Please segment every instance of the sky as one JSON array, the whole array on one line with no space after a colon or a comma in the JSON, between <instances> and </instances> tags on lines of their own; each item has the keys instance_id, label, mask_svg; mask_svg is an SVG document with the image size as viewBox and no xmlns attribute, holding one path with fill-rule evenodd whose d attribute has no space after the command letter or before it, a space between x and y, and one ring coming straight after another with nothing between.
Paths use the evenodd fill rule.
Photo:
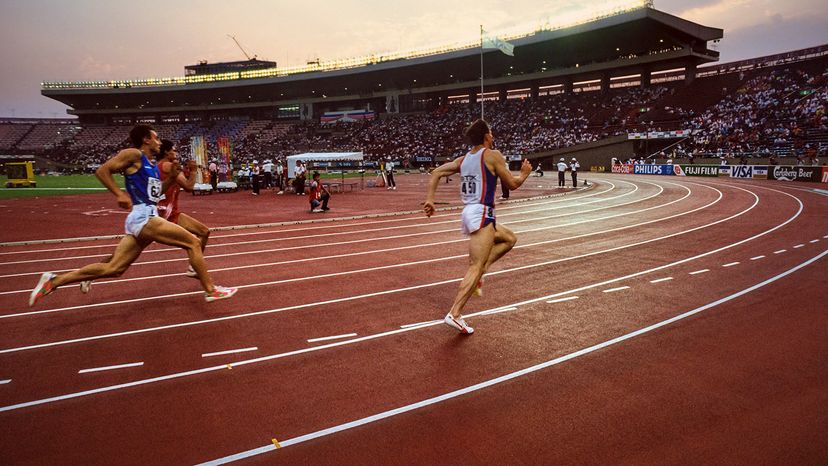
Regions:
<instances>
[{"instance_id":1,"label":"sky","mask_svg":"<svg viewBox=\"0 0 828 466\"><path fill-rule=\"evenodd\" d=\"M362 0L294 1L272 0L71 0L0 0L0 117L66 117L66 106L40 95L41 81L78 81L183 76L183 67L205 59L211 62L241 60L244 56L227 34L234 35L249 54L278 62L280 67L300 65L319 57L322 61L476 41L481 24L495 35L531 31L544 23L555 24L563 18L586 15L592 10L605 10L629 0L603 0L586 5L580 0ZM723 63L828 43L828 0L802 0L792 3L769 0L655 0L654 8L708 26L723 28L726 36L717 46Z\"/></svg>"}]
</instances>

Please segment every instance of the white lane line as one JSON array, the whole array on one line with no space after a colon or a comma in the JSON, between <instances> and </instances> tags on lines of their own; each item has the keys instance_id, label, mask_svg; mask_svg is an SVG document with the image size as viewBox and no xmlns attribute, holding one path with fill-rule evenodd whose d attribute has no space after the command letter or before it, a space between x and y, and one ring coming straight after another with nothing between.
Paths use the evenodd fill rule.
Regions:
<instances>
[{"instance_id":1,"label":"white lane line","mask_svg":"<svg viewBox=\"0 0 828 466\"><path fill-rule=\"evenodd\" d=\"M201 358L205 358L215 356L231 354L246 352L254 351L258 350L258 347L250 347L246 348L222 351L209 353L203 353Z\"/></svg>"},{"instance_id":2,"label":"white lane line","mask_svg":"<svg viewBox=\"0 0 828 466\"><path fill-rule=\"evenodd\" d=\"M562 363L654 331L710 309L749 293L787 276L816 261L828 253L827 249L821 254L782 273L750 287L715 301L654 324L559 357L495 378L414 403L389 410L380 413L278 442L282 448L320 438L415 410L503 383ZM264 446L244 451L200 464L202 465L220 465L276 450L276 446L272 443Z\"/></svg>"},{"instance_id":3,"label":"white lane line","mask_svg":"<svg viewBox=\"0 0 828 466\"><path fill-rule=\"evenodd\" d=\"M350 333L348 334L337 335L310 339L308 339L307 342L310 343L340 339L345 338L354 337L358 335L355 333Z\"/></svg>"},{"instance_id":4,"label":"white lane line","mask_svg":"<svg viewBox=\"0 0 828 466\"><path fill-rule=\"evenodd\" d=\"M144 362L138 362L136 363L132 363L117 365L101 367L85 369L78 371L79 374L112 370L124 368L143 366Z\"/></svg>"},{"instance_id":5,"label":"white lane line","mask_svg":"<svg viewBox=\"0 0 828 466\"><path fill-rule=\"evenodd\" d=\"M455 218L441 221L425 221L417 217L418 223L407 225L397 225L382 227L366 228L361 230L345 231L337 231L329 233L290 236L222 243L211 245L211 249L222 247L235 247L266 243L271 243L361 234L406 229L425 228L456 223ZM85 259L93 259L105 257L107 253L99 253L90 255L45 258L4 262L0 262L0 266ZM538 203L544 207L532 210L520 210L515 212L500 214L500 217L523 216L541 212L546 212L568 208L570 206L560 206L546 207L550 202ZM660 191L648 197L626 203L606 205L593 209L578 212L591 212L623 206L632 203L639 203L660 195L664 188L660 187ZM530 218L519 220L510 220L510 224L521 223L569 216L568 212L551 216ZM600 203L634 194L637 190L632 191L609 198L590 200L577 206ZM172 252L180 251L180 248L160 248L147 250L146 253ZM231 256L242 254L250 254L250 250L241 252L225 254L215 254L204 258ZM167 261L143 261L132 264L137 265L166 262ZM455 231L451 230L442 230L434 233L450 231ZM515 209L528 206L515 206Z\"/></svg>"},{"instance_id":6,"label":"white lane line","mask_svg":"<svg viewBox=\"0 0 828 466\"><path fill-rule=\"evenodd\" d=\"M758 255L760 256L751 257L750 260L753 261L762 259L766 257L765 255Z\"/></svg>"},{"instance_id":7,"label":"white lane line","mask_svg":"<svg viewBox=\"0 0 828 466\"><path fill-rule=\"evenodd\" d=\"M326 243L326 247L338 245L354 244L420 236L434 235L444 233L456 232L456 228L436 230L405 234L367 238L345 241ZM228 257L313 248L319 248L318 244L296 246L206 255L205 259L209 260ZM339 232L320 235L311 235L252 241L231 244L247 244L317 238L321 236L342 235L353 234L358 232ZM95 259L106 257L104 253L93 255L43 259L11 262L5 262L0 265L5 265L90 258ZM544 228L559 228L576 224L593 222L608 218L628 215L666 206L688 197L690 193L689 189L687 194L682 198L663 205L637 211L619 214L598 219L592 219ZM664 189L659 186L660 191L647 197L624 203L604 206L588 210L579 211L579 213L586 213L610 209L643 202L658 196ZM426 227L442 224L455 224L456 220L445 221L403 226L398 226L375 229L361 230L357 233L373 232L387 230L395 230L403 228ZM509 224L532 222L572 216L567 213L542 217L534 217L518 220L510 220ZM134 262L131 267L163 263L178 262L184 262L181 258ZM0 279L32 275L39 275L45 271L20 273L0 275ZM555 209L546 208L533 211L527 211L504 214L500 216L525 215L534 212L543 212ZM177 248L151 250L147 252L177 251ZM590 201L583 204L589 204L606 201L613 198ZM48 272L67 272L75 269L64 269L56 270L52 269ZM625 196L635 192L633 191L614 198ZM103 283L127 280L111 280Z\"/></svg>"},{"instance_id":8,"label":"white lane line","mask_svg":"<svg viewBox=\"0 0 828 466\"><path fill-rule=\"evenodd\" d=\"M658 283L673 280L673 277L666 277L658 279L652 280L651 279L650 283Z\"/></svg>"},{"instance_id":9,"label":"white lane line","mask_svg":"<svg viewBox=\"0 0 828 466\"><path fill-rule=\"evenodd\" d=\"M705 273L710 271L710 269L703 269L695 271L689 273L689 275L695 275Z\"/></svg>"},{"instance_id":10,"label":"white lane line","mask_svg":"<svg viewBox=\"0 0 828 466\"><path fill-rule=\"evenodd\" d=\"M296 232L306 232L313 230L369 226L384 223L396 223L408 221L422 221L422 211L409 211L380 214L364 215L331 219L336 221L369 220L375 218L392 216L417 215L412 217L377 220L368 222L350 223L342 225L338 224L314 225L318 221L289 221L258 225L241 225L211 228L211 232L252 229L275 228L279 229L264 231L256 231L219 235L211 234L210 239L254 236L270 234L282 234ZM498 208L499 212L529 207L542 206L572 201L578 201L610 192L616 189L616 185L606 180L609 186L606 190L572 198L563 199L561 195L557 194L528 198L516 204ZM0 256L5 255L15 255L33 253L42 253L99 248L114 248L118 243L107 244L4 252L0 252ZM108 236L71 238L52 240L53 243L91 241L110 239L120 239L124 235L112 235ZM456 216L455 212L435 214L431 218L451 217ZM175 247L174 248L148 249L144 253L167 251L175 251ZM635 184L625 181L621 182L634 187L632 194L639 189ZM299 228L283 229L278 227L290 226L303 225ZM461 210L462 206L454 206L453 210ZM452 208L442 208L437 210L444 212ZM211 247L223 246L221 243L211 245ZM356 230L355 233L374 230ZM20 243L35 244L37 241ZM559 208L567 208L572 206L563 206ZM618 197L611 197L607 200L611 200ZM8 244L0 244L1 247Z\"/></svg>"},{"instance_id":11,"label":"white lane line","mask_svg":"<svg viewBox=\"0 0 828 466\"><path fill-rule=\"evenodd\" d=\"M491 315L501 313L514 311L518 309L517 307L508 307L504 308L501 308L484 311L478 314L479 315Z\"/></svg>"},{"instance_id":12,"label":"white lane line","mask_svg":"<svg viewBox=\"0 0 828 466\"><path fill-rule=\"evenodd\" d=\"M725 263L722 267L726 268L731 267L737 265L741 264L740 263L739 261L735 261L737 262L733 262L726 264Z\"/></svg>"},{"instance_id":13,"label":"white lane line","mask_svg":"<svg viewBox=\"0 0 828 466\"><path fill-rule=\"evenodd\" d=\"M547 300L546 303L551 304L568 301L572 300L579 299L579 296L571 296L567 297L550 300Z\"/></svg>"},{"instance_id":14,"label":"white lane line","mask_svg":"<svg viewBox=\"0 0 828 466\"><path fill-rule=\"evenodd\" d=\"M7 384L11 382L13 380L11 379L7 379L5 380L0 380L0 385Z\"/></svg>"},{"instance_id":15,"label":"white lane line","mask_svg":"<svg viewBox=\"0 0 828 466\"><path fill-rule=\"evenodd\" d=\"M423 326L428 326L433 325L433 324L442 322L442 320L432 320L430 321L426 321L417 323L401 325L400 327L401 329L405 329Z\"/></svg>"},{"instance_id":16,"label":"white lane line","mask_svg":"<svg viewBox=\"0 0 828 466\"><path fill-rule=\"evenodd\" d=\"M0 354L84 342L185 327L287 311L357 300L389 294L409 291L459 282L463 278L457 278L437 282L352 296L324 301L234 315L198 321L194 321L93 336L5 349L0 350ZM759 202L759 197L749 191L735 187L753 195L755 200L751 206L743 211L728 217L683 231L617 247L570 257L552 260L489 273L489 275L495 275L551 265L556 263L608 253L670 238L686 234L737 218L755 208ZM763 188L787 195L799 203L799 210L787 220L763 232L731 244L694 256L636 273L546 297L547 299L620 281L688 262L735 247L768 234L790 223L802 213L804 206L800 200L789 194L769 188ZM27 315L63 310L36 311ZM530 300L522 304L534 302ZM142 300L155 298L143 298Z\"/></svg>"},{"instance_id":17,"label":"white lane line","mask_svg":"<svg viewBox=\"0 0 828 466\"><path fill-rule=\"evenodd\" d=\"M620 287L612 288L604 290L601 291L604 293L610 293L628 289L631 287L629 286L622 286Z\"/></svg>"},{"instance_id":18,"label":"white lane line","mask_svg":"<svg viewBox=\"0 0 828 466\"><path fill-rule=\"evenodd\" d=\"M77 398L90 395L175 379L222 370L226 370L226 365L220 365L177 373L115 385L62 395L49 398L0 407L0 412L10 411L48 403ZM387 336L399 334L439 324L443 321L437 320L432 324L427 324L360 337L355 339L338 342L276 354L238 362L233 366L239 366L273 360L316 351L377 339ZM581 288L547 296L524 301L514 304L518 306L552 298L565 294L592 288L606 284L606 282L586 286ZM810 264L828 254L828 249L819 255L773 278L766 280L763 284L769 283ZM465 317L475 317L475 313ZM716 253L720 251L713 251L709 254ZM637 275L650 271L633 274ZM760 284L756 288L764 285Z\"/></svg>"},{"instance_id":19,"label":"white lane line","mask_svg":"<svg viewBox=\"0 0 828 466\"><path fill-rule=\"evenodd\" d=\"M792 247L794 248L795 249L796 249L804 247L804 244L798 244Z\"/></svg>"},{"instance_id":20,"label":"white lane line","mask_svg":"<svg viewBox=\"0 0 828 466\"><path fill-rule=\"evenodd\" d=\"M819 242L821 240L817 239L815 239L808 242L812 244Z\"/></svg>"},{"instance_id":21,"label":"white lane line","mask_svg":"<svg viewBox=\"0 0 828 466\"><path fill-rule=\"evenodd\" d=\"M127 300L107 302L68 307L1 315L0 319L66 311L121 304L174 297L199 294L202 292L187 292L189 293L168 294ZM618 231L667 220L677 217L687 215L715 204L722 199L722 192L715 190L720 193L717 199L706 205L689 211L658 219L606 230L587 233L568 238L574 239ZM273 263L271 265L322 259L353 256L388 251L396 251L406 249L467 241L464 237L456 240L452 240L439 243L429 243L379 250L375 250L324 257L309 258ZM316 279L326 277L373 271L377 268L368 268L317 276L250 284L238 286L239 289L252 287L273 285L296 281ZM597 220L587 220L526 230L519 230L515 233L526 233L564 227ZM519 245L514 248L519 249L565 241L567 239L560 238L556 239ZM687 195L669 203L637 211L638 213L655 208L660 208L684 199ZM629 216L629 212L596 219L601 220L622 216ZM221 270L227 270L247 268L250 266L242 266L222 269L210 270L211 273ZM422 261L396 264L396 267L421 264ZM143 279L157 278L162 276L142 277L117 281L127 281ZM441 260L449 260L463 257L467 255L446 256ZM31 293L30 289L11 292L2 292L0 295L8 293ZM698 228L703 228L730 219L724 219ZM309 247L318 248L318 244L301 247L304 248ZM113 280L100 282L101 284L117 282ZM586 256L576 256L562 261ZM657 238L649 241L657 241L664 238ZM634 246L636 244L624 246L625 247ZM170 274L169 276L182 274ZM684 231L677 234L684 234Z\"/></svg>"},{"instance_id":22,"label":"white lane line","mask_svg":"<svg viewBox=\"0 0 828 466\"><path fill-rule=\"evenodd\" d=\"M828 235L825 235L821 238L825 239L828 239Z\"/></svg>"},{"instance_id":23,"label":"white lane line","mask_svg":"<svg viewBox=\"0 0 828 466\"><path fill-rule=\"evenodd\" d=\"M788 250L786 249L782 249L780 250L774 251L774 254L781 254L786 252Z\"/></svg>"}]
</instances>

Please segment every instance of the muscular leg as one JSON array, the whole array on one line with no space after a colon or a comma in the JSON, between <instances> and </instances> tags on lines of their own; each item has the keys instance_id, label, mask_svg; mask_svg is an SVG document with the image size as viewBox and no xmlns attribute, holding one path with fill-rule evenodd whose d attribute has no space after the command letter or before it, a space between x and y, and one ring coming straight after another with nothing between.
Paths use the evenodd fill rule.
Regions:
<instances>
[{"instance_id":1,"label":"muscular leg","mask_svg":"<svg viewBox=\"0 0 828 466\"><path fill-rule=\"evenodd\" d=\"M178 224L186 230L192 233L198 237L201 243L201 251L203 252L205 249L209 238L210 232L209 228L196 219L185 214L181 213L178 218Z\"/></svg>"},{"instance_id":2,"label":"muscular leg","mask_svg":"<svg viewBox=\"0 0 828 466\"><path fill-rule=\"evenodd\" d=\"M508 228L502 225L496 227L494 239L494 244L490 252L484 268L483 273L487 272L491 265L502 257L514 247L517 241L515 234Z\"/></svg>"},{"instance_id":3,"label":"muscular leg","mask_svg":"<svg viewBox=\"0 0 828 466\"><path fill-rule=\"evenodd\" d=\"M455 318L459 319L461 315L461 311L473 292L476 285L482 276L494 245L496 234L494 227L495 226L491 224L471 234L469 258L470 264L468 270L461 283L457 294L452 306L450 313Z\"/></svg>"},{"instance_id":4,"label":"muscular leg","mask_svg":"<svg viewBox=\"0 0 828 466\"><path fill-rule=\"evenodd\" d=\"M153 217L144 227L139 236L139 240L143 240L156 241L163 244L179 247L186 250L189 258L190 264L196 272L204 290L209 293L214 292L214 287L202 255L201 244L198 238L194 235L178 225L157 217Z\"/></svg>"},{"instance_id":5,"label":"muscular leg","mask_svg":"<svg viewBox=\"0 0 828 466\"><path fill-rule=\"evenodd\" d=\"M57 276L52 281L53 286L57 287L68 284L114 276L119 276L125 272L128 268L139 256L143 250L152 241L142 241L137 239L131 235L127 235L119 242L113 255L108 258L103 262L87 265L78 270Z\"/></svg>"}]
</instances>

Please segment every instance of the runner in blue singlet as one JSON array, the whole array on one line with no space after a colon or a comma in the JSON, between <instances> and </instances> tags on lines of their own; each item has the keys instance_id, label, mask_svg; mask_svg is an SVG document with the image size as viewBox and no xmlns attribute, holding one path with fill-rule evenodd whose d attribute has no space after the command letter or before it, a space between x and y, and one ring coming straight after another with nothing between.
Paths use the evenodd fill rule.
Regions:
<instances>
[{"instance_id":1,"label":"runner in blue singlet","mask_svg":"<svg viewBox=\"0 0 828 466\"><path fill-rule=\"evenodd\" d=\"M134 262L145 248L154 241L164 244L179 247L187 251L190 264L197 273L208 302L233 296L238 289L215 286L210 278L201 250L201 244L198 238L180 226L158 216L156 204L167 187L174 182L179 170L177 165L171 168L171 175L162 184L157 166L148 157L158 154L161 143L156 132L149 125L138 125L130 131L130 140L135 148L125 149L107 161L96 171L96 175L103 185L116 196L119 207L131 210L125 223L126 236L119 242L114 253L106 261L88 265L78 270L59 275L47 272L43 274L30 296L29 302L30 306L60 286L73 283L86 282L86 290L92 280L112 276L119 276ZM114 173L124 173L127 191L122 191L113 178Z\"/></svg>"}]
</instances>

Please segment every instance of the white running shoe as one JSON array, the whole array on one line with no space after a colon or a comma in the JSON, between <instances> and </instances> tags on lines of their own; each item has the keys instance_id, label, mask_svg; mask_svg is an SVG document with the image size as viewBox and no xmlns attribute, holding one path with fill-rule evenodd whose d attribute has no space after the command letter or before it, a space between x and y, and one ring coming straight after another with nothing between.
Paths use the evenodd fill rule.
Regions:
<instances>
[{"instance_id":1,"label":"white running shoe","mask_svg":"<svg viewBox=\"0 0 828 466\"><path fill-rule=\"evenodd\" d=\"M238 288L223 287L219 286L214 286L214 291L211 293L205 292L205 301L208 302L229 298L233 296L238 290Z\"/></svg>"},{"instance_id":2,"label":"white running shoe","mask_svg":"<svg viewBox=\"0 0 828 466\"><path fill-rule=\"evenodd\" d=\"M92 281L90 280L80 281L80 291L84 294L88 294L91 289Z\"/></svg>"},{"instance_id":3,"label":"white running shoe","mask_svg":"<svg viewBox=\"0 0 828 466\"><path fill-rule=\"evenodd\" d=\"M449 312L444 319L444 323L459 331L460 333L465 334L471 334L475 331L473 328L467 325L462 317L458 319L454 318Z\"/></svg>"},{"instance_id":4,"label":"white running shoe","mask_svg":"<svg viewBox=\"0 0 828 466\"><path fill-rule=\"evenodd\" d=\"M41 298L51 293L55 289L51 281L56 275L50 272L46 272L41 275L38 283L31 293L29 300L29 305L32 306Z\"/></svg>"},{"instance_id":5,"label":"white running shoe","mask_svg":"<svg viewBox=\"0 0 828 466\"><path fill-rule=\"evenodd\" d=\"M324 210L320 208L316 208L318 209L314 209L313 208L312 213L320 213L324 212Z\"/></svg>"},{"instance_id":6,"label":"white running shoe","mask_svg":"<svg viewBox=\"0 0 828 466\"><path fill-rule=\"evenodd\" d=\"M191 278L198 278L198 274L191 265L189 265L187 271L185 271L184 275Z\"/></svg>"}]
</instances>

